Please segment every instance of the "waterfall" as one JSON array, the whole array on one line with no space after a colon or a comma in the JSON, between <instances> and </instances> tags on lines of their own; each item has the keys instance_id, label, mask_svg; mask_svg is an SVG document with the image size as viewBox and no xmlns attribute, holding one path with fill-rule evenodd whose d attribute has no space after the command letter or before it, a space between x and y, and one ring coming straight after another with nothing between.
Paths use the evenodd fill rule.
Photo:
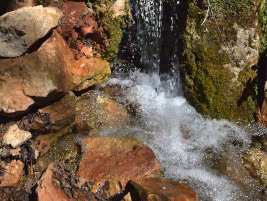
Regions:
<instances>
[{"instance_id":1,"label":"waterfall","mask_svg":"<svg viewBox=\"0 0 267 201\"><path fill-rule=\"evenodd\" d=\"M179 67L177 56L178 40L177 33L179 17L179 1L171 0L135 0L132 6L132 12L136 29L136 41L140 57L140 63L142 67L149 68L148 73L142 73L137 70L130 73L127 78L122 78L118 77L109 80L105 85L121 85L124 96L118 98L120 102L131 103L138 105L136 119L130 125L125 128L111 128L107 129L102 132L102 136L112 136L116 137L119 132L124 136L138 138L153 150L157 157L164 171L164 177L181 180L193 187L198 193L200 201L261 201L258 197L262 189L248 176L240 174L240 181L236 181L229 179L231 173L227 176L218 170L219 163L225 160L225 167L237 172L242 172L241 154L248 149L250 142L250 136L245 130L233 124L226 120L219 120L207 119L198 114L193 107L188 104L186 100L182 95L181 85L179 81ZM236 183L248 186L242 190ZM159 73L164 73L160 77Z\"/></svg>"}]
</instances>

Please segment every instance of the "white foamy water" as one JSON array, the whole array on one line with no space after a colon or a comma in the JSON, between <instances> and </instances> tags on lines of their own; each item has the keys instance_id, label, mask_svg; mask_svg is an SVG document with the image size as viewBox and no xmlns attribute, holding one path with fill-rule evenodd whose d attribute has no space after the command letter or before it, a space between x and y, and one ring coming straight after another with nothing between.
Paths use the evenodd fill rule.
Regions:
<instances>
[{"instance_id":1,"label":"white foamy water","mask_svg":"<svg viewBox=\"0 0 267 201\"><path fill-rule=\"evenodd\" d=\"M234 183L224 176L211 168L212 161L209 161L210 154L219 155L224 152L228 152L232 155L239 155L239 153L247 149L250 141L245 131L226 120L218 120L206 119L196 112L195 109L188 104L184 97L180 96L173 96L168 83L162 83L158 75L154 74L152 75L144 74L137 71L131 74L128 79L112 79L107 83L108 85L119 84L122 86L125 97L121 97L121 99L126 99L130 102L138 105L138 117L134 123L122 131L106 130L102 135L110 135L117 132L123 133L125 136L138 138L152 149L157 157L164 171L164 177L172 178L178 180L182 180L190 184L197 192L201 201L227 201L244 200L253 201L258 199L245 196Z\"/></svg>"}]
</instances>

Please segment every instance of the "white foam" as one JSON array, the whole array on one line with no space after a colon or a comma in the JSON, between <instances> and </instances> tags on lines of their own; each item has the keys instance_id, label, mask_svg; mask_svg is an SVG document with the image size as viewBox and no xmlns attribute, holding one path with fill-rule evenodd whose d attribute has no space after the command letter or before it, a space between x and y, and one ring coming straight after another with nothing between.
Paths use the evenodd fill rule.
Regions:
<instances>
[{"instance_id":1,"label":"white foam","mask_svg":"<svg viewBox=\"0 0 267 201\"><path fill-rule=\"evenodd\" d=\"M140 105L138 118L135 125L123 131L126 135L138 138L146 144L153 150L160 162L164 170L165 177L173 178L179 180L184 180L191 184L196 190L200 196L200 200L224 201L241 200L247 200L241 192L232 182L223 176L219 176L206 164L207 152L209 149L213 153L219 153L225 150L230 150L237 151L233 145L233 141L237 141L240 145L239 150L246 149L250 141L246 134L242 129L226 120L218 120L206 119L196 112L195 109L188 104L184 97L171 97L166 87L162 85L159 76L143 74L137 71L132 73L129 80L111 79L108 84L116 83L121 84L125 87L125 95L129 101L136 102ZM108 133L103 134L108 136Z\"/></svg>"}]
</instances>

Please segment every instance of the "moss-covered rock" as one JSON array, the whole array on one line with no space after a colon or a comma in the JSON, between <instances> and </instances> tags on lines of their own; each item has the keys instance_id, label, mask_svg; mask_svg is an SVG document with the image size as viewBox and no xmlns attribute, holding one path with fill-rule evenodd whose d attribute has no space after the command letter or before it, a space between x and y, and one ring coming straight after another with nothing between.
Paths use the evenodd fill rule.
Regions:
<instances>
[{"instance_id":1,"label":"moss-covered rock","mask_svg":"<svg viewBox=\"0 0 267 201\"><path fill-rule=\"evenodd\" d=\"M113 60L116 56L119 50L120 45L123 35L123 30L128 27L129 21L129 10L130 8L128 0L98 0L93 4L91 6L95 11L97 15L98 20L100 23L100 31L101 36L104 40L102 47L102 54L104 59L109 61ZM123 5L124 7L124 11L122 11Z\"/></svg>"},{"instance_id":2,"label":"moss-covered rock","mask_svg":"<svg viewBox=\"0 0 267 201\"><path fill-rule=\"evenodd\" d=\"M212 118L223 118L238 122L248 122L254 120L254 116L257 108L256 100L257 92L257 64L259 56L259 31L257 25L257 8L260 3L255 0L243 0L239 1L231 0L211 0L209 5L207 1L201 0L190 0L187 5L187 15L184 28L181 33L181 39L183 42L181 53L180 63L185 94L191 103L200 112Z\"/></svg>"}]
</instances>

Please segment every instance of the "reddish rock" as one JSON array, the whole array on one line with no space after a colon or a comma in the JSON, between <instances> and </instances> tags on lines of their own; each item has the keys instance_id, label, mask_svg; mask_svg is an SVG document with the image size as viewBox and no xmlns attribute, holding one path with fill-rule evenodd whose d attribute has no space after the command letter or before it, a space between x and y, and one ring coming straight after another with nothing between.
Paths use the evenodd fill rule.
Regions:
<instances>
[{"instance_id":1,"label":"reddish rock","mask_svg":"<svg viewBox=\"0 0 267 201\"><path fill-rule=\"evenodd\" d=\"M81 192L75 192L76 196L74 197L70 197L70 195L65 194L65 193L62 188L61 185L60 181L55 178L54 173L56 171L57 171L55 166L54 164L50 164L46 171L43 175L40 181L37 189L38 199L40 201L88 201L87 197L89 197L89 196L84 194ZM90 197L92 201L97 201L91 197ZM75 188L71 190L75 191ZM79 194L78 196L76 195Z\"/></svg>"},{"instance_id":2,"label":"reddish rock","mask_svg":"<svg viewBox=\"0 0 267 201\"><path fill-rule=\"evenodd\" d=\"M92 48L84 46L81 50L81 52L85 55L83 56L89 57L87 58L93 57L93 52Z\"/></svg>"},{"instance_id":3,"label":"reddish rock","mask_svg":"<svg viewBox=\"0 0 267 201\"><path fill-rule=\"evenodd\" d=\"M169 179L159 178L144 178L142 179L136 180L128 182L127 186L126 187L127 189L130 193L133 201L198 201L198 197L195 191L187 185L183 184L180 182L174 181Z\"/></svg>"},{"instance_id":4,"label":"reddish rock","mask_svg":"<svg viewBox=\"0 0 267 201\"><path fill-rule=\"evenodd\" d=\"M92 58L88 59L84 58L77 61L74 58L73 54L61 36L55 31L54 31L52 36L46 41L42 45L36 52L25 56L13 59L4 59L0 60L0 98L0 112L2 111L6 114L14 113L27 110L27 109L36 102L30 97L42 97L41 101L48 101L57 98L56 94L64 93L75 88L78 91L98 83L106 81L110 73L109 63L99 58Z\"/></svg>"},{"instance_id":5,"label":"reddish rock","mask_svg":"<svg viewBox=\"0 0 267 201\"><path fill-rule=\"evenodd\" d=\"M88 181L93 181L96 183L100 183L110 179L119 179L123 186L124 186L128 180L138 178L149 176L159 176L161 173L160 166L152 150L137 140L131 139L100 138L87 138L82 141L82 146L83 154L82 159L80 163L79 169L77 174L79 178Z\"/></svg>"},{"instance_id":6,"label":"reddish rock","mask_svg":"<svg viewBox=\"0 0 267 201\"><path fill-rule=\"evenodd\" d=\"M95 33L98 28L98 25L96 21L95 16L91 13L89 11L85 3L83 2L76 2L70 1L68 2L64 2L62 6L62 8L64 15L61 21L60 27L59 25L57 29L57 30L63 37L67 42L68 44L72 49L75 54L75 58L78 59L84 56L82 51L83 47L86 47L85 37L86 35Z\"/></svg>"},{"instance_id":7,"label":"reddish rock","mask_svg":"<svg viewBox=\"0 0 267 201\"><path fill-rule=\"evenodd\" d=\"M0 187L4 187L13 186L17 184L24 173L24 163L19 160L12 160L11 162L6 164L7 163L1 162L0 163L0 167L4 170L2 175L1 173L0 175ZM2 174L2 170L1 171Z\"/></svg>"}]
</instances>

